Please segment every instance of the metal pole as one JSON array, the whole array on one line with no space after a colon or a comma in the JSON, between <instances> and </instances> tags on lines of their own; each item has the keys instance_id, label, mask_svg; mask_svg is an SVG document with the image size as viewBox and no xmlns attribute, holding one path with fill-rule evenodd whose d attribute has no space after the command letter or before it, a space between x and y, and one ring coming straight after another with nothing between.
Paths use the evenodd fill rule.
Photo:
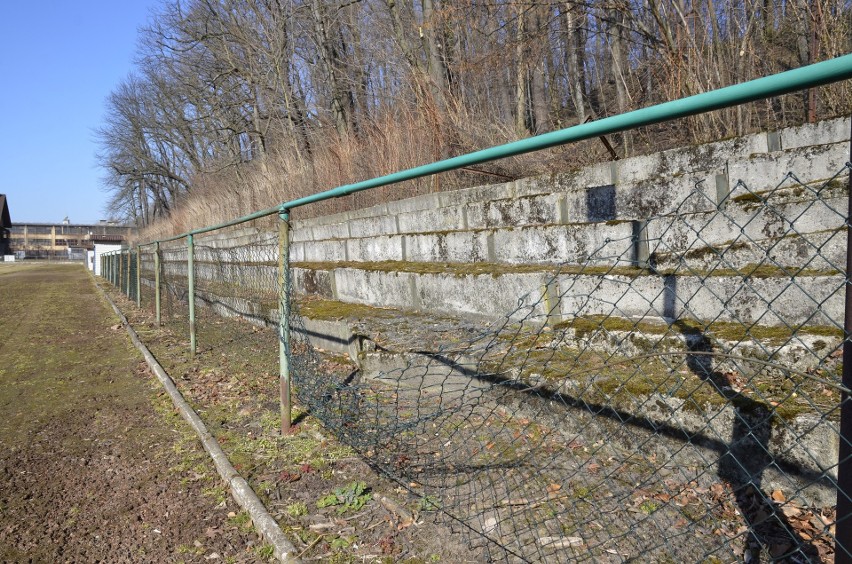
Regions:
<instances>
[{"instance_id":1,"label":"metal pole","mask_svg":"<svg viewBox=\"0 0 852 564\"><path fill-rule=\"evenodd\" d=\"M155 242L154 259L155 283L155 308L156 322L159 327L161 323L160 280L160 242Z\"/></svg>"},{"instance_id":2,"label":"metal pole","mask_svg":"<svg viewBox=\"0 0 852 564\"><path fill-rule=\"evenodd\" d=\"M141 308L141 247L137 245L136 252L136 303L138 308Z\"/></svg>"},{"instance_id":3,"label":"metal pole","mask_svg":"<svg viewBox=\"0 0 852 564\"><path fill-rule=\"evenodd\" d=\"M131 285L131 269L132 251L128 248L126 251L126 265L125 288L125 293L129 300L131 296L131 291L130 293Z\"/></svg>"},{"instance_id":4,"label":"metal pole","mask_svg":"<svg viewBox=\"0 0 852 564\"><path fill-rule=\"evenodd\" d=\"M193 357L196 352L196 337L195 314L195 287L194 264L194 239L192 234L187 235L187 248L188 256L187 260L188 280L188 295L190 342L190 352Z\"/></svg>"},{"instance_id":5,"label":"metal pole","mask_svg":"<svg viewBox=\"0 0 852 564\"><path fill-rule=\"evenodd\" d=\"M278 375L281 386L281 434L285 435L290 432L290 426L292 422L292 410L290 376L290 210L282 209L278 215L280 221L278 225L278 371Z\"/></svg>"},{"instance_id":6,"label":"metal pole","mask_svg":"<svg viewBox=\"0 0 852 564\"><path fill-rule=\"evenodd\" d=\"M279 298L279 370L280 390L281 434L288 434L291 427L291 417L292 413L291 402L290 353L290 328L289 324L290 310L289 297L290 293L289 258L290 243L289 232L289 210L283 208L279 213L279 274L278 278Z\"/></svg>"},{"instance_id":7,"label":"metal pole","mask_svg":"<svg viewBox=\"0 0 852 564\"><path fill-rule=\"evenodd\" d=\"M852 399L846 392L842 392L841 396L837 502L835 538L835 562L839 564L852 564ZM852 272L852 219L852 174L850 174L848 187L847 238L844 330L842 380L843 386L848 389L852 389L852 280L850 276ZM852 159L852 145L850 145L850 159ZM850 131L850 143L852 143L852 131Z\"/></svg>"},{"instance_id":8,"label":"metal pole","mask_svg":"<svg viewBox=\"0 0 852 564\"><path fill-rule=\"evenodd\" d=\"M116 252L118 253L117 262L117 281L116 288L121 292L123 288L123 281L122 279L124 271L123 262L124 264L123 251L120 250Z\"/></svg>"}]
</instances>

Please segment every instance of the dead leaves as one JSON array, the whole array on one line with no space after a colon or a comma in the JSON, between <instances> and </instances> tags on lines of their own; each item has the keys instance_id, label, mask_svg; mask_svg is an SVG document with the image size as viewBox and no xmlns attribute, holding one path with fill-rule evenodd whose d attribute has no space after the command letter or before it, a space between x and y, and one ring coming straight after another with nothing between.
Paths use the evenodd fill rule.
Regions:
<instances>
[{"instance_id":1,"label":"dead leaves","mask_svg":"<svg viewBox=\"0 0 852 564\"><path fill-rule=\"evenodd\" d=\"M278 475L278 481L282 483L292 483L300 480L302 476L297 472L291 472L286 470L282 470Z\"/></svg>"}]
</instances>

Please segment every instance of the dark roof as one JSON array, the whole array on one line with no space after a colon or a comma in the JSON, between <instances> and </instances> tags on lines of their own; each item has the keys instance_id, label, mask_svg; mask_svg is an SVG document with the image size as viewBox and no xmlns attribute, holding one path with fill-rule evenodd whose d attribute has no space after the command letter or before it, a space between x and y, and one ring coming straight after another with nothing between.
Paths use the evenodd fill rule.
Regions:
<instances>
[{"instance_id":1,"label":"dark roof","mask_svg":"<svg viewBox=\"0 0 852 564\"><path fill-rule=\"evenodd\" d=\"M9 212L5 194L0 194L0 227L4 228L8 228L12 225Z\"/></svg>"}]
</instances>

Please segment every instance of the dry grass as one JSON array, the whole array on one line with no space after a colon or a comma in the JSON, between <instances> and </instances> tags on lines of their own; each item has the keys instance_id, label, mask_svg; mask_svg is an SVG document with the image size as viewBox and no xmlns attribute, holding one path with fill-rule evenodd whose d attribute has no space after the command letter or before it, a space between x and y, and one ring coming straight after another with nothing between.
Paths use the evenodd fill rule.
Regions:
<instances>
[{"instance_id":1,"label":"dry grass","mask_svg":"<svg viewBox=\"0 0 852 564\"><path fill-rule=\"evenodd\" d=\"M340 186L400 171L483 148L517 140L513 132L481 116L457 115L438 124L428 116L412 111L385 116L363 128L361 132L342 138L329 132L328 136L314 135L310 160L291 146L271 148L264 162L255 161L199 175L193 181L193 192L182 199L169 217L144 229L140 235L140 241L151 241L226 221L291 200ZM295 213L295 217L311 217L372 206L383 202L411 197L426 193L500 182L522 177L567 170L601 160L606 154L605 148L596 140L566 148L558 148L481 165L477 167L371 190L301 208Z\"/></svg>"}]
</instances>

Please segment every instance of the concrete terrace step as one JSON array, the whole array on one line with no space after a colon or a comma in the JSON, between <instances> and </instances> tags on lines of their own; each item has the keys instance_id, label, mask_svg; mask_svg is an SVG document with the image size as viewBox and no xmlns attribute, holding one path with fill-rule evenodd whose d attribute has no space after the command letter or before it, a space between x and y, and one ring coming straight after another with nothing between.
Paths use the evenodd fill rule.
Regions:
<instances>
[{"instance_id":1,"label":"concrete terrace step","mask_svg":"<svg viewBox=\"0 0 852 564\"><path fill-rule=\"evenodd\" d=\"M622 221L529 226L506 229L483 229L337 239L295 244L291 254L291 260L302 262L375 262L392 261L469 263L484 262L519 264L581 264L591 260L598 264L633 265L637 260L633 241L638 235L638 222ZM655 217L648 221L644 236L648 239L651 253L686 256L683 260L707 250L733 245L747 245L756 250L776 248L778 239L794 235L807 243L812 234L839 229L844 225L846 198L841 186L824 187L816 194L817 188L797 186L754 194L741 187L722 208L714 207L710 210ZM838 257L840 238L834 236L832 248L817 246L822 237L817 236L811 248L835 265L844 263ZM801 254L775 253L774 263L793 266L800 263ZM693 193L690 198L697 201L705 198L701 193ZM699 207L686 200L684 207L693 210ZM751 262L762 262L756 254Z\"/></svg>"},{"instance_id":2,"label":"concrete terrace step","mask_svg":"<svg viewBox=\"0 0 852 564\"><path fill-rule=\"evenodd\" d=\"M630 267L566 267L561 269L530 265L512 266L483 263L473 264L428 264L387 262L366 265L357 263L293 263L293 282L296 293L373 306L429 311L447 315L521 319L554 320L582 315L612 315L625 318L640 317L683 318L776 326L810 324L842 326L844 277L833 271L788 271L774 267L762 267L741 272L726 269L708 272L684 269L672 272L653 273Z\"/></svg>"},{"instance_id":3,"label":"concrete terrace step","mask_svg":"<svg viewBox=\"0 0 852 564\"><path fill-rule=\"evenodd\" d=\"M585 408L596 414L599 404L618 411L619 421L641 420L654 430L658 425L671 426L701 445L703 437L731 438L741 415L754 405L772 405L772 441L765 447L782 463L815 472L831 472L837 457L834 422L816 417L814 409L827 392L818 379L812 382L803 373L837 348L843 335L834 327L778 328L721 323L699 326L657 319L630 320L597 316L573 317L551 328L539 329L504 323L485 325L470 320L323 300L300 300L296 335L323 350L349 355L358 367L356 383L380 382L388 387L393 398L431 398L453 410L482 401L495 401L511 407L515 413L572 433L577 415ZM818 503L833 503L833 489L810 486L798 493ZM731 389L715 387L709 381L722 373L738 373L743 379ZM571 418L551 411L538 400L564 402L579 409ZM770 488L789 483L790 477L767 471L764 486ZM595 421L586 421L592 427L582 432L594 435ZM701 351L716 355L695 357Z\"/></svg>"}]
</instances>

